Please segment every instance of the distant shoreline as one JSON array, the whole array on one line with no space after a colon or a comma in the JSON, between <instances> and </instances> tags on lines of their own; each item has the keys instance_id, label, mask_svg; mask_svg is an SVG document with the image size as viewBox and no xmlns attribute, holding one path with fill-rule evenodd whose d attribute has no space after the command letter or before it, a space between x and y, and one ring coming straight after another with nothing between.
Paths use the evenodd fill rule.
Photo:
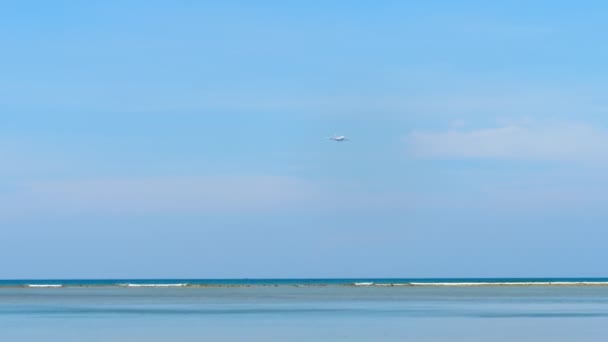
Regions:
<instances>
[{"instance_id":1,"label":"distant shoreline","mask_svg":"<svg viewBox=\"0 0 608 342\"><path fill-rule=\"evenodd\" d=\"M260 287L391 287L505 287L528 286L608 286L608 278L557 278L553 279L543 278L536 279L524 278L495 278L491 279L181 279L105 279L87 280L71 279L39 280L0 280L0 288L25 288L34 289L111 287L128 288L237 288Z\"/></svg>"}]
</instances>

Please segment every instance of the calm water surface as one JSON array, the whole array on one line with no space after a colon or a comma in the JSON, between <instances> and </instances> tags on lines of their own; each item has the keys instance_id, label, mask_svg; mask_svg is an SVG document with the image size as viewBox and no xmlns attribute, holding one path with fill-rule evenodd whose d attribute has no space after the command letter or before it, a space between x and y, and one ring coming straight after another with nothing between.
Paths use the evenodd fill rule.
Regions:
<instances>
[{"instance_id":1,"label":"calm water surface","mask_svg":"<svg viewBox=\"0 0 608 342\"><path fill-rule=\"evenodd\" d=\"M318 287L265 286L261 287L159 288L91 287L41 288L0 288L0 341L166 341L179 339L225 341L337 341L540 341L608 341L608 287L602 286L398 287L372 287L326 286Z\"/></svg>"}]
</instances>

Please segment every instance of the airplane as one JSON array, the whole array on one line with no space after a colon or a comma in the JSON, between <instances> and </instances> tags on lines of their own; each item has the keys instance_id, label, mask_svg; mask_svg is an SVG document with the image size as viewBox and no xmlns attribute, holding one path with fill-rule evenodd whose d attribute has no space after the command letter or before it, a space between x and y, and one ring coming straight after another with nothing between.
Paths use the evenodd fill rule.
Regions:
<instances>
[{"instance_id":1,"label":"airplane","mask_svg":"<svg viewBox=\"0 0 608 342\"><path fill-rule=\"evenodd\" d=\"M334 134L334 136L333 137L329 137L329 139L334 141L339 142L347 141L350 139L347 139L344 135L340 135L340 136Z\"/></svg>"}]
</instances>

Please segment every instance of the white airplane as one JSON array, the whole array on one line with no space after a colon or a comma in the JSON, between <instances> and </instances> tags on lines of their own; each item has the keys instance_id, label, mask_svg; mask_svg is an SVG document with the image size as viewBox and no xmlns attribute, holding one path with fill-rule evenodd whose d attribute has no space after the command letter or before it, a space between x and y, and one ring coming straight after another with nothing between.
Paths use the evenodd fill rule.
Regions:
<instances>
[{"instance_id":1,"label":"white airplane","mask_svg":"<svg viewBox=\"0 0 608 342\"><path fill-rule=\"evenodd\" d=\"M344 135L340 135L340 136L334 134L334 136L329 138L331 140L338 142L348 141L350 139L347 139Z\"/></svg>"}]
</instances>

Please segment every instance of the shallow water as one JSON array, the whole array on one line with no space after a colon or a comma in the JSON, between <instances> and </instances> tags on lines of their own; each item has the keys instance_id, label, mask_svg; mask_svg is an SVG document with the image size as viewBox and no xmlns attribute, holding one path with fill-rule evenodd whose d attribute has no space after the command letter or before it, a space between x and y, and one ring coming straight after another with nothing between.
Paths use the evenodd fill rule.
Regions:
<instances>
[{"instance_id":1,"label":"shallow water","mask_svg":"<svg viewBox=\"0 0 608 342\"><path fill-rule=\"evenodd\" d=\"M316 287L273 286L252 287L167 288L91 287L39 288L0 288L0 339L4 341L162 341L184 339L224 341L258 341L279 340L302 341L375 341L379 340L400 341L514 341L604 341L608 340L608 286L547 286L377 287L327 286Z\"/></svg>"}]
</instances>

